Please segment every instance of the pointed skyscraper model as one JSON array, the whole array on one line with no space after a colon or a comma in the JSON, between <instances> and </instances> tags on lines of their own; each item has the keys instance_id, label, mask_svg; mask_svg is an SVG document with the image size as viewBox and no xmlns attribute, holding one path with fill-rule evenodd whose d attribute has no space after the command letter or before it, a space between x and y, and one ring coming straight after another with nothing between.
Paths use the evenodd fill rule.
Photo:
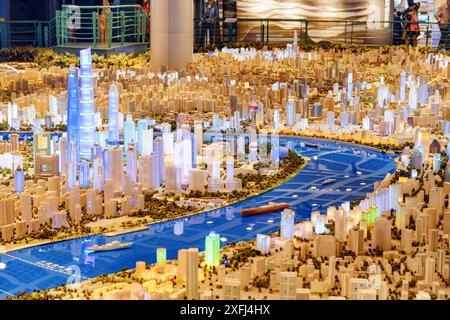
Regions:
<instances>
[{"instance_id":1,"label":"pointed skyscraper model","mask_svg":"<svg viewBox=\"0 0 450 320\"><path fill-rule=\"evenodd\" d=\"M71 159L70 153L75 151L67 148L68 153L67 158L71 161L79 162L79 147L80 143L79 122L79 83L78 68L70 68L68 76L68 97L67 120L67 141L69 144L72 140L77 149L75 150L76 154L76 159Z\"/></svg>"}]
</instances>

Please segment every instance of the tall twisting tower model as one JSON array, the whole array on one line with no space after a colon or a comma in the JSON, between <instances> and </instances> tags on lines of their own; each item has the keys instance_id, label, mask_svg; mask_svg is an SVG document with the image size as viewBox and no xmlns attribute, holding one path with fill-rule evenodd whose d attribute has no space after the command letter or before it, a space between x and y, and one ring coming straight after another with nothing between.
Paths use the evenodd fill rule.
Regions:
<instances>
[{"instance_id":1,"label":"tall twisting tower model","mask_svg":"<svg viewBox=\"0 0 450 320\"><path fill-rule=\"evenodd\" d=\"M79 144L80 156L83 159L90 159L91 155L91 149L95 143L95 132L96 128L95 124L94 105L93 79L91 49L80 50L80 112L79 116L80 134L80 146Z\"/></svg>"}]
</instances>

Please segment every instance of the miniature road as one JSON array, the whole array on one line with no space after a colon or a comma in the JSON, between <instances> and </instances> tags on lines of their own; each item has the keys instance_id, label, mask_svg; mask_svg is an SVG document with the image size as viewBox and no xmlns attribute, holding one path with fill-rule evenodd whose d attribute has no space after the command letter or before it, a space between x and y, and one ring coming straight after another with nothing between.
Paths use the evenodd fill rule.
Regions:
<instances>
[{"instance_id":1,"label":"miniature road","mask_svg":"<svg viewBox=\"0 0 450 320\"><path fill-rule=\"evenodd\" d=\"M45 289L61 285L74 277L70 270L79 270L78 278L85 279L120 271L123 267L134 268L136 261L156 262L156 248L163 247L167 249L167 259L174 259L178 250L183 248L198 247L200 251L204 251L204 238L211 231L221 234L222 246L230 242L243 241L254 239L258 233L269 233L278 230L280 222L280 212L245 218L240 217L240 210L266 204L270 201L289 203L296 213L296 221L309 219L311 212L317 210L325 213L328 206L338 206L343 202L359 199L372 190L374 183L383 179L386 173L395 171L394 155L389 155L364 147L335 142L316 141L312 139L288 137L280 137L280 145L292 148L311 159L301 172L291 180L268 192L227 207L189 217L152 225L146 230L107 238L99 236L71 240L10 252L6 255L0 255L0 262L7 266L0 271L0 298L18 294L23 290L28 292L37 289ZM111 241L134 242L133 248L112 252L94 253L84 250L94 244L104 244ZM184 221L184 234L174 235L174 225L176 221ZM321 148L307 147L300 147L300 142L312 142L321 144ZM333 183L323 186L322 182L330 178L337 179Z\"/></svg>"}]
</instances>

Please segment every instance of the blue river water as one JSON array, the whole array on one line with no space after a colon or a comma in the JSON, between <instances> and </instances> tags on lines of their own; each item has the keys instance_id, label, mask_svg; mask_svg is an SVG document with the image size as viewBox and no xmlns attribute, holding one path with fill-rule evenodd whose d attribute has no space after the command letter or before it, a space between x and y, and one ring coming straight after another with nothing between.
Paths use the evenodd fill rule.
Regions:
<instances>
[{"instance_id":1,"label":"blue river water","mask_svg":"<svg viewBox=\"0 0 450 320\"><path fill-rule=\"evenodd\" d=\"M38 246L14 251L0 255L0 262L6 267L0 270L0 298L18 294L23 290L29 292L35 289L45 289L65 284L70 276L77 269L82 280L119 271L124 267L134 269L136 261L156 262L156 249L162 247L167 249L167 259L176 258L178 249L196 247L204 251L204 238L211 230L221 235L222 246L230 242L243 241L254 239L258 233L270 233L278 230L280 223L280 212L251 217L242 218L239 213L241 209L254 207L266 204L270 201L289 203L296 213L296 222L310 219L311 212L317 210L325 213L328 206L338 206L344 202L359 199L372 190L374 183L383 179L386 173L395 171L395 155L382 153L366 147L337 142L291 137L280 137L280 146L286 146L311 159L302 171L292 179L270 191L223 208L188 217L151 225L145 230L111 237L94 236ZM85 249L94 244L104 244L115 240L135 243L131 248L114 252L94 253ZM185 231L180 235L175 235L174 226L176 221L183 221ZM321 147L301 146L301 142L319 143ZM322 185L322 182L330 178L337 179L333 184Z\"/></svg>"}]
</instances>

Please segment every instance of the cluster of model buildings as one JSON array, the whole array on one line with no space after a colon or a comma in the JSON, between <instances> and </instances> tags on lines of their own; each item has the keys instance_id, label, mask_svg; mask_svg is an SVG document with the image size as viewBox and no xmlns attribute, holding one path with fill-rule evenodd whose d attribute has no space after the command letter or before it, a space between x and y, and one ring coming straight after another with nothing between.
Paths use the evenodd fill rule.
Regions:
<instances>
[{"instance_id":1,"label":"cluster of model buildings","mask_svg":"<svg viewBox=\"0 0 450 320\"><path fill-rule=\"evenodd\" d=\"M212 232L205 239L205 252L200 254L197 248L179 250L177 260L167 263L165 248L158 249L156 265L147 266L145 262L137 262L133 275L134 282L130 284L124 281L102 281L82 283L80 289L92 299L298 299L302 300L323 298L334 299L384 300L389 299L447 299L449 295L450 271L449 251L450 213L448 206L448 195L450 191L450 182L443 181L432 168L432 156L426 160L427 165L416 169L423 174L423 180L403 176L396 182L389 173L359 205L351 208L348 202L338 207L329 207L324 215L313 210L310 220L294 225L295 211L287 209L281 213L280 232L275 236L259 234L254 241L220 248L220 235ZM258 251L237 265L229 263L244 247ZM409 165L411 154L401 159L400 167ZM268 285L260 287L258 279L266 278ZM326 229L330 224L334 225L334 232ZM399 233L392 233L394 227Z\"/></svg>"},{"instance_id":2,"label":"cluster of model buildings","mask_svg":"<svg viewBox=\"0 0 450 320\"><path fill-rule=\"evenodd\" d=\"M228 192L242 188L236 172L246 172L246 166L236 168L236 160L249 164L261 161L261 153L275 165L279 160L278 132L318 131L335 135L363 133L368 136L414 142L414 147L403 151L399 166L412 166L411 176L392 183L389 176L355 208L346 203L338 208L328 208L326 216L314 211L310 220L294 225L295 212L288 210L282 213L280 237L258 236L255 248L264 255L235 271L223 270L218 235L208 235L204 265L218 269L217 280L223 287L222 298L242 298L256 276L270 275L270 286L282 298L301 298L338 291L347 298L387 298L393 283L401 282L401 298L407 298L411 280L417 280L418 298L427 298L431 293L443 298L443 283L449 279L448 246L450 217L446 202L450 188L450 171L446 168L444 182L437 174L441 169L443 149L448 153L447 138L450 130L449 85L447 79L450 74L449 58L442 55L425 54L416 50L392 49L387 53L375 50L355 54L350 51L320 50L313 52L300 52L295 42L284 49L261 51L250 49L229 49L198 57L195 63L178 72L157 73L145 68L138 70L93 70L90 49L80 51L80 68L69 68L67 81L60 68L42 74L12 76L0 82L0 88L32 91L27 95L13 95L12 101L0 107L0 120L7 122L8 128L18 130L24 123L33 127L33 175L41 179L35 184L25 182L22 157L28 150L20 144L18 135L11 134L9 140L0 144L1 167L14 171L14 187L0 186L0 233L4 241L24 236L51 221L54 228L80 223L85 213L112 218L145 208L145 192L221 191ZM190 299L206 298L212 294L198 282L198 249L180 250L177 267L170 267L160 260L158 270L147 270L138 262L136 276L145 280L142 287L149 292L165 292ZM369 247L383 251L382 257L366 258L384 265L380 281L376 288L358 272ZM159 123L145 116L170 112L178 112L175 129L168 123ZM55 138L42 127L56 124L67 124L67 132ZM395 226L401 233L401 241L392 238L392 208L395 216ZM108 296L117 298L128 295L123 288L116 288ZM188 123L186 113L199 113L199 121ZM37 83L48 85L49 91L39 96ZM271 150L262 150L261 135L271 146ZM219 137L209 145L203 144L207 135ZM339 255L346 250L354 252L357 258ZM329 235L326 226L334 222L334 233ZM395 271L388 266L400 262L400 269ZM312 261L310 255L320 260L320 269ZM235 137L225 138L222 132L235 133ZM67 86L67 92L59 91L62 83ZM182 282L186 288L175 291ZM162 264L169 269L161 273Z\"/></svg>"}]
</instances>

